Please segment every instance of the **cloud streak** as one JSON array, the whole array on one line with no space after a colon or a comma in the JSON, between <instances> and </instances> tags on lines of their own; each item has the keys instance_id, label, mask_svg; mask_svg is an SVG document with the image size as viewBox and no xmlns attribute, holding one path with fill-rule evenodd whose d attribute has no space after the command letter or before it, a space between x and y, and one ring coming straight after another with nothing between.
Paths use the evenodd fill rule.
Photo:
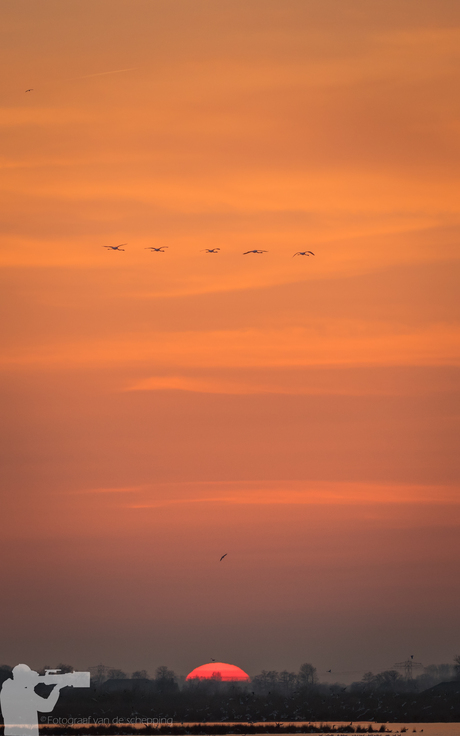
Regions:
<instances>
[{"instance_id":1,"label":"cloud streak","mask_svg":"<svg viewBox=\"0 0 460 736\"><path fill-rule=\"evenodd\" d=\"M460 365L460 334L458 325L440 324L430 325L422 329L407 329L396 331L391 323L368 323L357 320L330 321L323 323L319 319L315 326L287 328L283 329L173 332L152 332L132 338L86 340L42 346L5 351L0 363L4 368L13 367L44 366L63 367L93 365L126 364L154 360L157 366L216 367L275 367L327 365L359 366L364 365L386 366L407 365ZM182 390L196 390L205 385L182 382L173 383L175 379L148 379L132 386L131 390L155 390L182 386ZM222 385L217 392L240 392L235 389L222 391Z\"/></svg>"},{"instance_id":2,"label":"cloud streak","mask_svg":"<svg viewBox=\"0 0 460 736\"><path fill-rule=\"evenodd\" d=\"M127 68L115 70L96 73L91 74L72 78L73 79L84 79L94 77L116 74L133 70L137 69L135 68L137 67L133 67L131 68Z\"/></svg>"},{"instance_id":3,"label":"cloud streak","mask_svg":"<svg viewBox=\"0 0 460 736\"><path fill-rule=\"evenodd\" d=\"M458 490L455 486L427 486L404 484L385 485L381 484L351 483L315 483L288 481L269 482L242 482L236 483L208 483L209 490L207 495L202 495L206 484L182 484L182 493L187 492L187 496L172 498L164 497L132 503L123 504L123 508L138 509L154 509L162 507L172 507L183 504L254 505L270 506L277 505L356 505L360 506L388 504L405 505L460 505ZM179 485L172 485L168 493L177 493L180 489ZM148 491L148 495L155 495L155 488ZM233 489L233 493L228 493L229 484ZM158 489L161 496L165 491L164 486L162 491ZM216 489L220 491L220 495L215 494Z\"/></svg>"},{"instance_id":4,"label":"cloud streak","mask_svg":"<svg viewBox=\"0 0 460 736\"><path fill-rule=\"evenodd\" d=\"M131 493L136 493L141 492L147 489L149 487L144 484L142 485L134 486L118 487L96 488L71 491L65 492L69 495L101 495L108 494Z\"/></svg>"}]
</instances>

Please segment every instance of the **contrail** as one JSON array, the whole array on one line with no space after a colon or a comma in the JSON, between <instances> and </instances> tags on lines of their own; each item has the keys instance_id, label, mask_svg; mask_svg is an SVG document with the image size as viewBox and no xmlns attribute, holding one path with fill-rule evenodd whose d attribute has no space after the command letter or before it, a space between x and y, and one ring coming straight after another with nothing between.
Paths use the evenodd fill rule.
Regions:
<instances>
[{"instance_id":1,"label":"contrail","mask_svg":"<svg viewBox=\"0 0 460 736\"><path fill-rule=\"evenodd\" d=\"M124 72L136 69L137 68L128 68L126 69L116 70L86 75L73 79L80 79L98 76L106 75Z\"/></svg>"}]
</instances>

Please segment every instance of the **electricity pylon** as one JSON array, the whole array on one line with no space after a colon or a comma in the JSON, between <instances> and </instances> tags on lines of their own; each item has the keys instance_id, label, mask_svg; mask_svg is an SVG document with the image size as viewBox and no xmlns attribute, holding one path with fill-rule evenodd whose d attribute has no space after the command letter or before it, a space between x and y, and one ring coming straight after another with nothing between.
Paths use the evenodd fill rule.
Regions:
<instances>
[{"instance_id":1,"label":"electricity pylon","mask_svg":"<svg viewBox=\"0 0 460 736\"><path fill-rule=\"evenodd\" d=\"M405 677L408 681L413 679L413 669L423 669L423 664L419 662L415 662L411 654L410 658L403 662L397 663L392 666L398 669L404 669Z\"/></svg>"}]
</instances>

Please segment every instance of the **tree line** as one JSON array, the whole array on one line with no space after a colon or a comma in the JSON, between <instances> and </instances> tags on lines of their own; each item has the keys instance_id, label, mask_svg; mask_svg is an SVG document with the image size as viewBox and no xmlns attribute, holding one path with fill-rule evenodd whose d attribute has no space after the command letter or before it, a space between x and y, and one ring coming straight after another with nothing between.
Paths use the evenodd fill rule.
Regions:
<instances>
[{"instance_id":1,"label":"tree line","mask_svg":"<svg viewBox=\"0 0 460 736\"><path fill-rule=\"evenodd\" d=\"M299 690L317 691L324 694L340 692L346 689L351 692L362 693L371 691L386 692L406 692L423 691L440 683L460 679L460 655L454 657L453 664L430 665L424 668L423 672L412 679L408 680L401 673L394 669L375 674L367 671L360 681L356 681L346 687L339 682L333 684L320 682L317 670L311 663L303 663L298 672L265 670L253 677L250 683L237 683L243 690L248 689L256 694L279 693L283 695L289 695ZM216 675L209 680L189 681L183 676L179 676L165 665L157 667L152 677L147 670L143 669L129 673L121 669L101 664L90 668L92 685L98 688L109 681L136 680L149 681L157 692L171 692L198 687L213 689L228 685L221 682L220 676ZM57 669L64 673L74 671L74 667L63 662L52 667L47 665L39 670L39 674L44 674L46 669ZM8 665L0 665L0 682L11 676L12 667Z\"/></svg>"},{"instance_id":2,"label":"tree line","mask_svg":"<svg viewBox=\"0 0 460 736\"><path fill-rule=\"evenodd\" d=\"M368 673L358 682L349 686L320 682L315 667L307 662L295 673L289 672L263 671L249 682L224 682L217 677L205 680L195 679L187 681L165 666L157 668L153 677L143 670L136 671L129 677L120 677L129 673L103 665L93 668L91 688L64 688L52 716L65 718L120 719L129 719L134 715L145 718L172 719L175 724L190 723L227 723L229 732L235 732L230 723L237 722L247 724L344 721L407 722L460 722L460 665L456 658L454 666L447 671L445 665L429 666L425 675L441 677L452 671L458 679L447 682L448 688L417 690L417 680L407 681L394 669L375 675ZM1 681L11 676L11 667L3 666L0 670ZM52 669L74 669L61 663Z\"/></svg>"}]
</instances>

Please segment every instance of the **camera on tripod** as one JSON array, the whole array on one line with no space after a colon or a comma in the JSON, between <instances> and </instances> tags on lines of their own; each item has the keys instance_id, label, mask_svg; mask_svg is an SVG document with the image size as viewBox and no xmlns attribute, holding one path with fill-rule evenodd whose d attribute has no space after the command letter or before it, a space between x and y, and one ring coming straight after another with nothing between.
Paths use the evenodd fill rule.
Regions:
<instances>
[{"instance_id":1,"label":"camera on tripod","mask_svg":"<svg viewBox=\"0 0 460 736\"><path fill-rule=\"evenodd\" d=\"M39 682L48 685L56 685L60 688L67 687L71 687L86 688L90 687L90 672L79 672L61 673L59 669L46 669L44 675L39 676Z\"/></svg>"}]
</instances>

